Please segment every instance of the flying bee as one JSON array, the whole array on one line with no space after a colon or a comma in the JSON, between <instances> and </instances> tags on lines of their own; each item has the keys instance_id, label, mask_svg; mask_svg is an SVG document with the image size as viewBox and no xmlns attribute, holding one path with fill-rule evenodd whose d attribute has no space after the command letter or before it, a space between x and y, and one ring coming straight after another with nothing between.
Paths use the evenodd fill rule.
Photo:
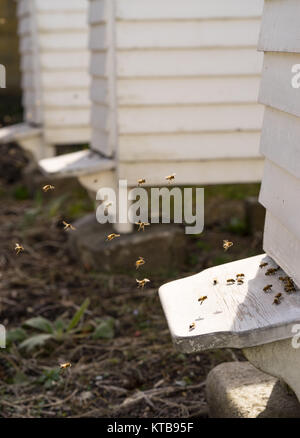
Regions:
<instances>
[{"instance_id":1,"label":"flying bee","mask_svg":"<svg viewBox=\"0 0 300 438\"><path fill-rule=\"evenodd\" d=\"M142 280L140 280L136 279L136 281L138 284L139 285L136 287L141 288L143 289L146 284L146 283L150 282L150 280L146 278Z\"/></svg>"},{"instance_id":2,"label":"flying bee","mask_svg":"<svg viewBox=\"0 0 300 438\"><path fill-rule=\"evenodd\" d=\"M147 223L139 221L139 222L134 223L139 226L138 231L143 230L143 231L145 230L145 226L150 226L150 223Z\"/></svg>"},{"instance_id":3,"label":"flying bee","mask_svg":"<svg viewBox=\"0 0 300 438\"><path fill-rule=\"evenodd\" d=\"M111 233L113 234L109 234L106 239L106 241L110 241L116 238L120 237L120 234Z\"/></svg>"},{"instance_id":4,"label":"flying bee","mask_svg":"<svg viewBox=\"0 0 300 438\"><path fill-rule=\"evenodd\" d=\"M135 263L136 269L137 269L141 266L145 264L145 261L143 257L139 257L139 258Z\"/></svg>"},{"instance_id":5,"label":"flying bee","mask_svg":"<svg viewBox=\"0 0 300 438\"><path fill-rule=\"evenodd\" d=\"M64 230L69 230L69 229L74 231L75 230L77 229L72 225L64 221L62 221L62 222L64 226Z\"/></svg>"},{"instance_id":6,"label":"flying bee","mask_svg":"<svg viewBox=\"0 0 300 438\"><path fill-rule=\"evenodd\" d=\"M213 281L213 285L217 285L218 283L217 279L214 279Z\"/></svg>"},{"instance_id":7,"label":"flying bee","mask_svg":"<svg viewBox=\"0 0 300 438\"><path fill-rule=\"evenodd\" d=\"M227 284L234 284L235 283L235 279L227 279Z\"/></svg>"},{"instance_id":8,"label":"flying bee","mask_svg":"<svg viewBox=\"0 0 300 438\"><path fill-rule=\"evenodd\" d=\"M266 285L263 289L264 292L266 292L272 289L272 285L270 284L268 285Z\"/></svg>"},{"instance_id":9,"label":"flying bee","mask_svg":"<svg viewBox=\"0 0 300 438\"><path fill-rule=\"evenodd\" d=\"M223 247L226 252L231 246L233 246L233 242L231 242L227 240L223 240Z\"/></svg>"},{"instance_id":10,"label":"flying bee","mask_svg":"<svg viewBox=\"0 0 300 438\"><path fill-rule=\"evenodd\" d=\"M71 363L67 362L67 363L60 364L60 369L64 370L65 369L70 368L72 366Z\"/></svg>"},{"instance_id":11,"label":"flying bee","mask_svg":"<svg viewBox=\"0 0 300 438\"><path fill-rule=\"evenodd\" d=\"M199 298L198 299L198 303L199 301L201 306L202 305L204 301L208 298L207 296L203 296Z\"/></svg>"},{"instance_id":12,"label":"flying bee","mask_svg":"<svg viewBox=\"0 0 300 438\"><path fill-rule=\"evenodd\" d=\"M142 186L141 185L146 183L146 179L144 178L140 178L142 179L138 179L138 186Z\"/></svg>"},{"instance_id":13,"label":"flying bee","mask_svg":"<svg viewBox=\"0 0 300 438\"><path fill-rule=\"evenodd\" d=\"M193 322L193 323L189 325L189 329L190 331L194 330L196 326L195 322Z\"/></svg>"},{"instance_id":14,"label":"flying bee","mask_svg":"<svg viewBox=\"0 0 300 438\"><path fill-rule=\"evenodd\" d=\"M24 247L22 246L18 243L16 243L15 246L15 250L17 255L21 252L25 251L24 250Z\"/></svg>"},{"instance_id":15,"label":"flying bee","mask_svg":"<svg viewBox=\"0 0 300 438\"><path fill-rule=\"evenodd\" d=\"M169 183L170 184L173 179L174 181L176 174L177 173L174 173L170 175L165 177L165 178Z\"/></svg>"},{"instance_id":16,"label":"flying bee","mask_svg":"<svg viewBox=\"0 0 300 438\"><path fill-rule=\"evenodd\" d=\"M277 272L277 268L269 268L265 273L266 276L273 275Z\"/></svg>"},{"instance_id":17,"label":"flying bee","mask_svg":"<svg viewBox=\"0 0 300 438\"><path fill-rule=\"evenodd\" d=\"M267 262L263 262L258 266L261 268L265 267L269 264Z\"/></svg>"},{"instance_id":18,"label":"flying bee","mask_svg":"<svg viewBox=\"0 0 300 438\"><path fill-rule=\"evenodd\" d=\"M48 184L44 186L43 187L42 189L44 192L48 192L50 190L54 190L55 188L55 186Z\"/></svg>"}]
</instances>

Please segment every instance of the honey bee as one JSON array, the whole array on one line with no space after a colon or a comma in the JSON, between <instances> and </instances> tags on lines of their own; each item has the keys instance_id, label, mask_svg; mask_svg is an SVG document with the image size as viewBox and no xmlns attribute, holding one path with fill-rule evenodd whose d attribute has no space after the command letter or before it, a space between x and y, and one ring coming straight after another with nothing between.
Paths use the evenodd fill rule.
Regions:
<instances>
[{"instance_id":1,"label":"honey bee","mask_svg":"<svg viewBox=\"0 0 300 438\"><path fill-rule=\"evenodd\" d=\"M173 179L174 181L176 174L177 173L174 173L170 175L165 177L165 178L169 183L170 184Z\"/></svg>"},{"instance_id":2,"label":"honey bee","mask_svg":"<svg viewBox=\"0 0 300 438\"><path fill-rule=\"evenodd\" d=\"M295 286L291 285L286 285L284 289L287 293L291 292L295 292L296 290Z\"/></svg>"},{"instance_id":3,"label":"honey bee","mask_svg":"<svg viewBox=\"0 0 300 438\"><path fill-rule=\"evenodd\" d=\"M266 262L264 262L260 264L259 267L262 268L268 265L268 263Z\"/></svg>"},{"instance_id":4,"label":"honey bee","mask_svg":"<svg viewBox=\"0 0 300 438\"><path fill-rule=\"evenodd\" d=\"M217 279L214 279L213 281L213 285L217 285L218 283Z\"/></svg>"},{"instance_id":5,"label":"honey bee","mask_svg":"<svg viewBox=\"0 0 300 438\"><path fill-rule=\"evenodd\" d=\"M137 269L141 266L145 264L145 261L143 257L139 257L139 258L135 263L136 269Z\"/></svg>"},{"instance_id":6,"label":"honey bee","mask_svg":"<svg viewBox=\"0 0 300 438\"><path fill-rule=\"evenodd\" d=\"M69 229L74 231L75 230L77 229L72 225L64 221L62 221L62 222L64 226L64 230L69 230Z\"/></svg>"},{"instance_id":7,"label":"honey bee","mask_svg":"<svg viewBox=\"0 0 300 438\"><path fill-rule=\"evenodd\" d=\"M240 285L244 284L244 283L243 279L239 278L237 280L237 284Z\"/></svg>"},{"instance_id":8,"label":"honey bee","mask_svg":"<svg viewBox=\"0 0 300 438\"><path fill-rule=\"evenodd\" d=\"M116 238L120 237L120 234L111 233L113 234L109 234L106 239L106 241L110 241Z\"/></svg>"},{"instance_id":9,"label":"honey bee","mask_svg":"<svg viewBox=\"0 0 300 438\"><path fill-rule=\"evenodd\" d=\"M241 273L242 274L237 274L236 277L238 278L241 277L239 278L244 278L245 276L245 274Z\"/></svg>"},{"instance_id":10,"label":"honey bee","mask_svg":"<svg viewBox=\"0 0 300 438\"><path fill-rule=\"evenodd\" d=\"M275 297L273 303L274 304L279 305L281 302L280 297Z\"/></svg>"},{"instance_id":11,"label":"honey bee","mask_svg":"<svg viewBox=\"0 0 300 438\"><path fill-rule=\"evenodd\" d=\"M136 287L141 288L143 289L146 284L146 283L150 282L150 280L146 278L142 280L140 280L136 279L136 281L138 284L139 285Z\"/></svg>"},{"instance_id":12,"label":"honey bee","mask_svg":"<svg viewBox=\"0 0 300 438\"><path fill-rule=\"evenodd\" d=\"M141 185L146 183L146 179L144 178L140 178L142 179L138 179L138 186L142 186Z\"/></svg>"},{"instance_id":13,"label":"honey bee","mask_svg":"<svg viewBox=\"0 0 300 438\"><path fill-rule=\"evenodd\" d=\"M289 277L285 276L287 277L281 277L283 276L279 277L279 280L283 282L286 282L287 281Z\"/></svg>"},{"instance_id":14,"label":"honey bee","mask_svg":"<svg viewBox=\"0 0 300 438\"><path fill-rule=\"evenodd\" d=\"M269 268L265 273L266 276L273 275L277 272L277 268Z\"/></svg>"},{"instance_id":15,"label":"honey bee","mask_svg":"<svg viewBox=\"0 0 300 438\"><path fill-rule=\"evenodd\" d=\"M283 295L280 293L279 292L276 296L275 294L275 298L279 298Z\"/></svg>"},{"instance_id":16,"label":"honey bee","mask_svg":"<svg viewBox=\"0 0 300 438\"><path fill-rule=\"evenodd\" d=\"M189 329L190 331L194 330L196 326L195 322L193 322L193 323L189 325Z\"/></svg>"},{"instance_id":17,"label":"honey bee","mask_svg":"<svg viewBox=\"0 0 300 438\"><path fill-rule=\"evenodd\" d=\"M16 243L15 246L15 250L17 255L21 252L25 251L24 250L24 247L22 246L18 243Z\"/></svg>"},{"instance_id":18,"label":"honey bee","mask_svg":"<svg viewBox=\"0 0 300 438\"><path fill-rule=\"evenodd\" d=\"M264 292L266 292L272 289L272 285L270 284L268 285L266 285L263 289Z\"/></svg>"},{"instance_id":19,"label":"honey bee","mask_svg":"<svg viewBox=\"0 0 300 438\"><path fill-rule=\"evenodd\" d=\"M139 222L134 223L139 226L138 231L143 230L143 231L145 230L145 226L150 226L150 223L147 223L139 221Z\"/></svg>"},{"instance_id":20,"label":"honey bee","mask_svg":"<svg viewBox=\"0 0 300 438\"><path fill-rule=\"evenodd\" d=\"M203 296L199 298L198 299L198 303L199 301L201 306L202 305L204 301L208 298L207 296Z\"/></svg>"},{"instance_id":21,"label":"honey bee","mask_svg":"<svg viewBox=\"0 0 300 438\"><path fill-rule=\"evenodd\" d=\"M67 363L60 364L60 369L64 370L65 369L70 368L72 366L71 363L67 362Z\"/></svg>"},{"instance_id":22,"label":"honey bee","mask_svg":"<svg viewBox=\"0 0 300 438\"><path fill-rule=\"evenodd\" d=\"M235 279L227 279L227 284L231 284L230 283L232 284L235 283Z\"/></svg>"},{"instance_id":23,"label":"honey bee","mask_svg":"<svg viewBox=\"0 0 300 438\"><path fill-rule=\"evenodd\" d=\"M48 184L44 186L43 187L42 189L44 192L48 192L50 190L54 190L55 188L55 186Z\"/></svg>"},{"instance_id":24,"label":"honey bee","mask_svg":"<svg viewBox=\"0 0 300 438\"><path fill-rule=\"evenodd\" d=\"M223 247L226 252L231 246L233 246L233 242L231 242L227 240L223 240Z\"/></svg>"}]
</instances>

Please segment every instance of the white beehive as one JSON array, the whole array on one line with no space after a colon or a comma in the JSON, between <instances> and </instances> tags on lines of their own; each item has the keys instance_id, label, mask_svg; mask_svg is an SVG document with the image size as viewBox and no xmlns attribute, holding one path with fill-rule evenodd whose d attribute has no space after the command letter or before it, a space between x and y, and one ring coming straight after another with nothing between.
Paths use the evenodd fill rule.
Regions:
<instances>
[{"instance_id":1,"label":"white beehive","mask_svg":"<svg viewBox=\"0 0 300 438\"><path fill-rule=\"evenodd\" d=\"M91 0L89 13L92 86L91 90L92 108L92 148L109 157L116 157L118 176L128 180L128 184L135 184L138 176L145 176L148 184L161 184L164 173L177 172L177 183L199 184L257 181L261 179L262 163L259 154L259 141L263 109L257 102L263 55L256 51L263 1L217 0L163 0Z\"/></svg>"},{"instance_id":2,"label":"white beehive","mask_svg":"<svg viewBox=\"0 0 300 438\"><path fill-rule=\"evenodd\" d=\"M21 59L23 102L26 124L42 126L43 141L47 144L76 144L90 142L90 104L89 93L90 77L88 72L89 62L87 13L88 9L88 0L18 0L18 13Z\"/></svg>"},{"instance_id":3,"label":"white beehive","mask_svg":"<svg viewBox=\"0 0 300 438\"><path fill-rule=\"evenodd\" d=\"M266 158L260 201L266 207L267 211L264 238L264 249L300 286L300 224L298 216L300 209L300 92L296 73L299 67L293 67L300 62L300 29L299 25L300 5L299 0L266 0L264 10L262 27L259 44L259 49L265 52L261 87L259 96L260 102L266 105L261 142L261 152Z\"/></svg>"}]
</instances>

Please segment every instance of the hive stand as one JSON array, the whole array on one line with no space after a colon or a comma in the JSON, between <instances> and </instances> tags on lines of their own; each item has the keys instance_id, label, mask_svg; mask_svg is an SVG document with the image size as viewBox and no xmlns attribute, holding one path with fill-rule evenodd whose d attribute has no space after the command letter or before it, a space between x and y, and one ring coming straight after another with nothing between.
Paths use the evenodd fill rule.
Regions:
<instances>
[{"instance_id":1,"label":"hive stand","mask_svg":"<svg viewBox=\"0 0 300 438\"><path fill-rule=\"evenodd\" d=\"M300 323L300 290L289 294L284 291L283 283L278 278L286 275L281 269L274 274L269 276L265 275L267 269L276 265L272 259L264 254L211 268L193 276L171 282L164 285L158 290L161 302L175 346L181 351L188 353L220 348L238 348L243 350L248 360L257 368L286 382L294 391L300 402L300 354L291 339L296 333L295 325ZM227 279L235 278L238 273L245 273L244 284L227 285ZM279 305L273 304L275 294L282 292L282 299ZM262 290L268 284L272 284L272 290L267 293ZM197 299L202 296L208 296L202 305ZM268 266L260 269L259 265L263 262L267 262ZM195 328L191 330L190 325L195 322ZM217 284L213 285L216 278Z\"/></svg>"}]
</instances>

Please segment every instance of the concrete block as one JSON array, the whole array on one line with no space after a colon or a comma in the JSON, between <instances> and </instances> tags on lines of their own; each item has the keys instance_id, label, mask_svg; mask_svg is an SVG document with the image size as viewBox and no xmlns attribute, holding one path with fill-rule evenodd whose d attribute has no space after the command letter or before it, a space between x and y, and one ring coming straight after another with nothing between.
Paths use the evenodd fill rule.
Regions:
<instances>
[{"instance_id":1,"label":"concrete block","mask_svg":"<svg viewBox=\"0 0 300 438\"><path fill-rule=\"evenodd\" d=\"M290 390L288 386L277 379L260 371L248 362L233 362L220 364L209 373L207 380L206 393L209 406L210 418L300 418L300 405L294 393Z\"/></svg>"}]
</instances>

